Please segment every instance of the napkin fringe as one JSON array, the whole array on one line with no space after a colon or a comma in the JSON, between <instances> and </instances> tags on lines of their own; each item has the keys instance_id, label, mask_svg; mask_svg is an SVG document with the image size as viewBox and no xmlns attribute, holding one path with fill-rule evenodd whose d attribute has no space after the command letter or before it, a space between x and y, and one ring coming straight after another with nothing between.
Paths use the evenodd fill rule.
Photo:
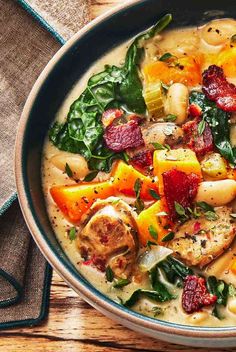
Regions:
<instances>
[{"instance_id":1,"label":"napkin fringe","mask_svg":"<svg viewBox=\"0 0 236 352\"><path fill-rule=\"evenodd\" d=\"M17 0L26 11L34 17L47 31L51 33L54 38L61 44L64 45L66 41L59 33L57 33L53 27L38 13L24 0Z\"/></svg>"}]
</instances>

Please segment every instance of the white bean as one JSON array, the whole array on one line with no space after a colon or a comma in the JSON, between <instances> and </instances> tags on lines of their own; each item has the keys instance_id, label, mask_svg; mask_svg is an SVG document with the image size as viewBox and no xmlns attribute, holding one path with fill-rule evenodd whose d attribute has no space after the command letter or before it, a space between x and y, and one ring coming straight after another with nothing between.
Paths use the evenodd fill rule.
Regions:
<instances>
[{"instance_id":1,"label":"white bean","mask_svg":"<svg viewBox=\"0 0 236 352\"><path fill-rule=\"evenodd\" d=\"M236 314L236 299L232 299L228 304L228 308L230 312Z\"/></svg>"},{"instance_id":2,"label":"white bean","mask_svg":"<svg viewBox=\"0 0 236 352\"><path fill-rule=\"evenodd\" d=\"M165 104L165 113L166 115L171 114L175 115L177 117L175 121L176 124L183 124L187 118L188 114L188 106L189 94L188 89L184 84L180 83L174 83L169 88Z\"/></svg>"},{"instance_id":3,"label":"white bean","mask_svg":"<svg viewBox=\"0 0 236 352\"><path fill-rule=\"evenodd\" d=\"M201 37L205 43L206 42L208 45L215 46L220 46L224 44L228 40L236 33L236 21L229 19L225 19L223 20L214 20L210 22L201 28Z\"/></svg>"},{"instance_id":4,"label":"white bean","mask_svg":"<svg viewBox=\"0 0 236 352\"><path fill-rule=\"evenodd\" d=\"M89 172L88 166L86 161L83 156L74 154L67 152L61 151L60 153L53 156L50 160L53 165L60 170L64 172L66 164L68 164L72 172L75 179L83 179Z\"/></svg>"},{"instance_id":5,"label":"white bean","mask_svg":"<svg viewBox=\"0 0 236 352\"><path fill-rule=\"evenodd\" d=\"M225 205L233 201L236 195L236 181L229 179L224 180L214 181L210 181L202 182L199 186L199 187L196 199L197 202L203 201L211 205L216 207Z\"/></svg>"},{"instance_id":6,"label":"white bean","mask_svg":"<svg viewBox=\"0 0 236 352\"><path fill-rule=\"evenodd\" d=\"M188 318L188 319L191 324L195 324L197 325L202 322L206 320L209 316L209 313L205 311L201 311L203 312L198 312L191 314Z\"/></svg>"}]
</instances>

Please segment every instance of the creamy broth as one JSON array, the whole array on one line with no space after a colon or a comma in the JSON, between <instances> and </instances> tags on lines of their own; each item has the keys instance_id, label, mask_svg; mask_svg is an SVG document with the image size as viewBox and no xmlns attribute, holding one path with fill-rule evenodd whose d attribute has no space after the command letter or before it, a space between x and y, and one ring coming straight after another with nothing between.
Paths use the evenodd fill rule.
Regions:
<instances>
[{"instance_id":1,"label":"creamy broth","mask_svg":"<svg viewBox=\"0 0 236 352\"><path fill-rule=\"evenodd\" d=\"M115 288L112 282L107 282L105 275L94 267L90 265L85 265L83 260L78 250L77 241L69 239L68 232L73 225L60 210L52 198L49 191L51 187L61 185L72 185L77 183L59 168L52 164L52 157L61 153L47 138L44 145L42 169L42 176L43 188L48 212L51 223L60 244L71 261L81 274L95 287L116 302L126 301L134 291L141 288L151 290L150 281L147 274L142 274L141 281L138 276L130 282L130 284L121 288ZM236 326L236 314L229 310L230 305L236 298L229 297L227 307L219 306L220 315L225 318L221 320L211 314L212 308L211 306L204 307L198 312L186 314L182 308L181 301L181 289L173 286L168 287L177 298L163 303L155 302L143 297L131 308L134 310L145 315L163 320L187 325L210 326L214 327L219 326ZM146 55L142 63L142 68L167 52L171 52L172 55L194 55L199 52L205 55L205 59L202 67L202 71L215 61L215 57L219 54L225 42L212 46L206 40L199 36L199 33L204 30L197 28L183 28L176 30L166 30L147 42L145 48ZM111 64L121 65L124 61L125 55L130 41L112 50L101 58L92 66L72 89L61 106L55 119L63 123L66 117L70 107L74 100L78 98L85 88L88 80L92 75L103 70L104 65ZM225 280L225 282L236 284L235 274L230 270L231 264L236 255L236 246L235 242L218 258L205 267L202 273L206 276L214 275L219 279ZM98 181L109 180L110 173L100 172L93 181ZM201 90L198 84L194 86L194 90ZM129 202L129 198L120 196L119 197ZM234 78L233 76L229 79L233 82ZM230 33L231 36L236 33Z\"/></svg>"}]
</instances>

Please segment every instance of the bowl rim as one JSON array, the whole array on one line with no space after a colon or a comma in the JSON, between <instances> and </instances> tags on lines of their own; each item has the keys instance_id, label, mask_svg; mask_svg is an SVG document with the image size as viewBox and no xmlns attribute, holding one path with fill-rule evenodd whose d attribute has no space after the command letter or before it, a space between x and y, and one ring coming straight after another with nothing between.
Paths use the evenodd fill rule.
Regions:
<instances>
[{"instance_id":1,"label":"bowl rim","mask_svg":"<svg viewBox=\"0 0 236 352\"><path fill-rule=\"evenodd\" d=\"M39 76L34 85L26 101L18 126L15 145L15 175L16 185L20 206L26 223L37 245L47 260L57 272L75 291L79 292L83 299L104 313L109 312L113 317L115 316L128 323L151 330L154 332L182 336L192 338L203 338L207 339L218 338L236 338L236 327L200 327L162 321L142 315L133 311L117 305L110 299L102 299L102 296L106 298L104 294L100 293L100 297L88 287L89 284L84 283L69 270L61 261L42 234L31 211L24 183L22 168L22 160L24 139L24 135L30 113L45 80L54 67L67 51L89 31L96 25L104 21L120 10L127 9L137 4L146 2L149 0L126 0L126 2L116 6L93 20L71 37L56 53L48 63Z\"/></svg>"}]
</instances>

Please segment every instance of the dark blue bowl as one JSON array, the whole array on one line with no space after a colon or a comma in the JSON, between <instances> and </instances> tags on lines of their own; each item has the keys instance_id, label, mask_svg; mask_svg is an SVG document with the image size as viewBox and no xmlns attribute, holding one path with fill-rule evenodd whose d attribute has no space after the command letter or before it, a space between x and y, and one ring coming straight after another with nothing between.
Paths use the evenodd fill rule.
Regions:
<instances>
[{"instance_id":1,"label":"dark blue bowl","mask_svg":"<svg viewBox=\"0 0 236 352\"><path fill-rule=\"evenodd\" d=\"M31 92L27 101L20 121L16 144L16 180L19 199L26 222L34 238L42 252L55 269L67 282L74 289L87 301L102 312L130 328L164 340L176 343L198 346L224 347L236 345L236 328L205 328L185 326L152 319L131 311L112 301L95 289L79 274L61 248L54 234L47 215L41 183L41 161L43 144L49 127L55 116L62 102L73 86L82 76L91 65L105 53L133 36L154 24L161 15L168 12L173 14L173 20L171 27L199 25L214 18L227 17L236 17L236 5L235 0L207 0L188 1L184 0L149 0L137 1L133 0L106 14L88 25L65 44L48 64L38 79Z\"/></svg>"}]
</instances>

